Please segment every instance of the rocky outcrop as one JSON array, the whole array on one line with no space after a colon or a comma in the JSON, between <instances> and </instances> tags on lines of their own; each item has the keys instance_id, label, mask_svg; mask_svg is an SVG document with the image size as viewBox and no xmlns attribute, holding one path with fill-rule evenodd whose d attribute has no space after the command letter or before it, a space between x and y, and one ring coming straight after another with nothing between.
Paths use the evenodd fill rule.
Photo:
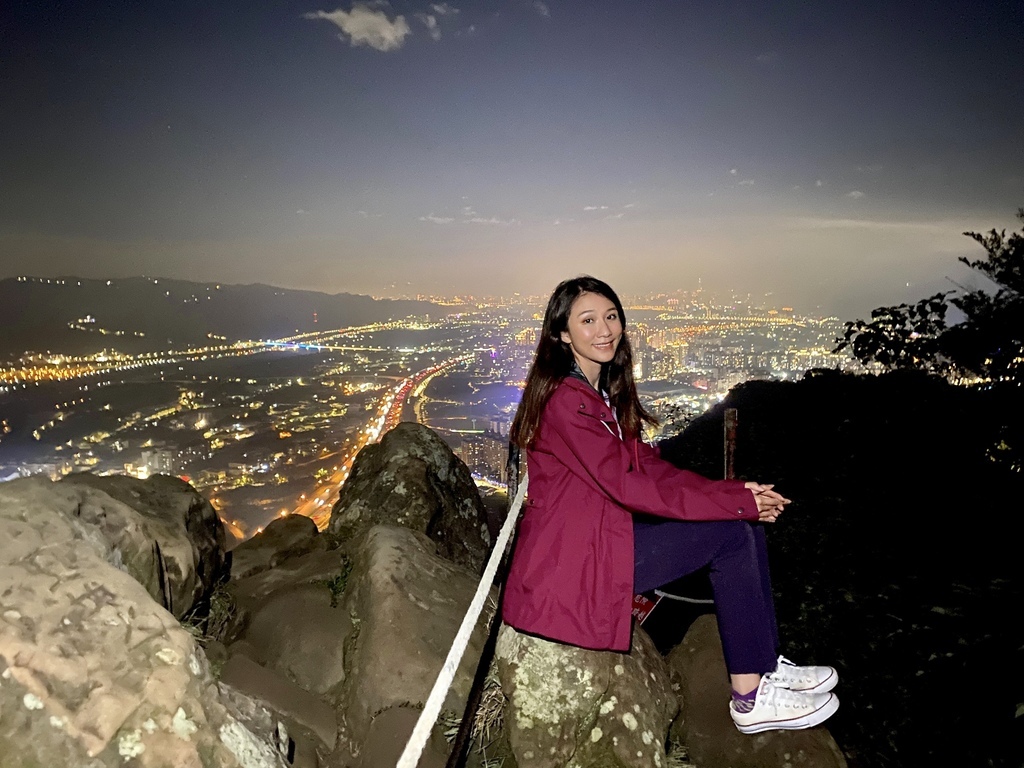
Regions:
<instances>
[{"instance_id":1,"label":"rocky outcrop","mask_svg":"<svg viewBox=\"0 0 1024 768\"><path fill-rule=\"evenodd\" d=\"M434 450L416 429L402 430L376 459L399 495L382 499L388 515L399 515L398 496L424 531L393 525L362 526L377 513L341 514L331 524L361 532L353 540L319 535L307 519L279 520L240 552L233 579L206 599L224 565L223 538L212 510L188 487L172 479L76 478L58 483L36 478L0 484L0 731L0 766L263 768L373 768L394 764L441 667L477 584L476 569L441 556L430 532L438 519L458 520L458 494L446 485L459 470L438 471L442 454L415 458ZM665 743L677 705L667 666L645 633L635 630L631 654L588 651L523 635L503 626L479 721L486 731L487 750L471 756L468 766L493 765L498 757L506 768L602 768L666 766ZM673 731L702 768L730 765L843 765L841 755L824 730L741 736L729 721L727 679L713 624L699 623L672 657L686 716ZM474 633L420 767L442 768L449 749L447 738L465 705L484 642L482 621ZM214 608L204 624L208 657L170 612L202 611L207 602ZM366 500L352 495L349 512L385 489L365 475ZM496 609L493 591L484 618Z\"/></svg>"},{"instance_id":2,"label":"rocky outcrop","mask_svg":"<svg viewBox=\"0 0 1024 768\"><path fill-rule=\"evenodd\" d=\"M55 483L33 477L0 485L0 652L0 759L4 766L166 767L281 768L287 764L278 748L290 742L266 709L248 698L222 691L210 675L209 667L193 636L127 571L146 561L143 531L164 527L147 518L143 522L127 505L84 483Z\"/></svg>"},{"instance_id":3,"label":"rocky outcrop","mask_svg":"<svg viewBox=\"0 0 1024 768\"><path fill-rule=\"evenodd\" d=\"M127 570L163 606L180 619L206 598L226 574L224 529L213 507L188 484L176 478L158 474L144 481L125 476L97 476L89 474L75 474L67 477L57 485L67 497L78 499L74 515L102 537L109 549L112 563Z\"/></svg>"},{"instance_id":4,"label":"rocky outcrop","mask_svg":"<svg viewBox=\"0 0 1024 768\"><path fill-rule=\"evenodd\" d=\"M318 536L317 524L311 519L301 515L290 515L271 521L262 532L235 547L231 553L231 578L237 580L265 571L288 559L311 551L326 549L325 537Z\"/></svg>"},{"instance_id":5,"label":"rocky outcrop","mask_svg":"<svg viewBox=\"0 0 1024 768\"><path fill-rule=\"evenodd\" d=\"M377 526L369 530L355 552L345 606L357 630L347 641L347 677L340 700L349 747L363 766L387 765L386 758L397 745L400 751L437 676L476 589L477 579L470 571L436 555L434 544L422 534L395 526ZM477 627L443 706L448 713L462 715L484 641L483 623ZM432 750L442 756L447 746L435 728ZM496 594L481 621L493 614Z\"/></svg>"},{"instance_id":6,"label":"rocky outcrop","mask_svg":"<svg viewBox=\"0 0 1024 768\"><path fill-rule=\"evenodd\" d=\"M325 753L332 751L336 745L337 733L337 721L334 710L329 704L272 670L260 665L243 655L237 654L229 659L221 671L221 682L257 699L273 711L287 724L289 732L308 748L304 750L315 756L321 744Z\"/></svg>"},{"instance_id":7,"label":"rocky outcrop","mask_svg":"<svg viewBox=\"0 0 1024 768\"><path fill-rule=\"evenodd\" d=\"M814 768L847 768L841 751L826 728L822 727L796 731L769 731L753 735L744 735L736 729L726 708L730 697L730 687L716 622L713 615L705 615L697 619L688 631L682 643L669 654L668 662L679 678L681 713L673 726L673 735L686 745L690 757L702 768L762 768L766 766L786 766Z\"/></svg>"},{"instance_id":8,"label":"rocky outcrop","mask_svg":"<svg viewBox=\"0 0 1024 768\"><path fill-rule=\"evenodd\" d=\"M478 578L469 570L436 555L436 545L424 534L396 526L374 526L351 545L348 556L337 550L318 550L280 561L276 567L227 584L240 622L230 636L223 679L249 694L261 698L294 730L303 729L316 737L323 753L333 752L336 764L357 767L393 764L408 737L438 673L475 590ZM449 716L462 713L484 642L482 625L476 629L444 706ZM439 726L421 766L444 764L448 746Z\"/></svg>"},{"instance_id":9,"label":"rocky outcrop","mask_svg":"<svg viewBox=\"0 0 1024 768\"><path fill-rule=\"evenodd\" d=\"M496 666L507 701L503 725L518 765L533 768L626 768L659 768L666 765L665 745L670 724L678 708L666 664L644 632L635 627L630 654L582 649L519 633L508 626L501 627L496 653Z\"/></svg>"},{"instance_id":10,"label":"rocky outcrop","mask_svg":"<svg viewBox=\"0 0 1024 768\"><path fill-rule=\"evenodd\" d=\"M439 555L478 572L482 568L490 543L485 510L468 469L436 434L424 426L414 423L401 423L383 437L380 443L366 446L359 454L332 510L328 531L347 542L376 524L398 525L426 533L436 544Z\"/></svg>"},{"instance_id":11,"label":"rocky outcrop","mask_svg":"<svg viewBox=\"0 0 1024 768\"><path fill-rule=\"evenodd\" d=\"M233 626L226 636L229 655L242 654L314 694L326 694L336 689L345 679L345 657L344 640L352 631L352 621L338 601L344 595L349 567L347 558L338 550L316 551L282 561L274 568L228 584L227 591L232 599Z\"/></svg>"}]
</instances>

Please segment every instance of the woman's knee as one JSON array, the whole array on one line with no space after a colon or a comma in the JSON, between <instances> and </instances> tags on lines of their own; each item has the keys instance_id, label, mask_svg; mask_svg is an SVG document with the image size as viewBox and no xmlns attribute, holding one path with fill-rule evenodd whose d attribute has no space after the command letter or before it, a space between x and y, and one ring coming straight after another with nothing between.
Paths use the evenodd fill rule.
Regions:
<instances>
[{"instance_id":1,"label":"woman's knee","mask_svg":"<svg viewBox=\"0 0 1024 768\"><path fill-rule=\"evenodd\" d=\"M723 521L721 534L722 540L719 553L723 555L744 552L748 552L752 557L756 557L756 543L754 526L745 521L736 520L734 521Z\"/></svg>"}]
</instances>

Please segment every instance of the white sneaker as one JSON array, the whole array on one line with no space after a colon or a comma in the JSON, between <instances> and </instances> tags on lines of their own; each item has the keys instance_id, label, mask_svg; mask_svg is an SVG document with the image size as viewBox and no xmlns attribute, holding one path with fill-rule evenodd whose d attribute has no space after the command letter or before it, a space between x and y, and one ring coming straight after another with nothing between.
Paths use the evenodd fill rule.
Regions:
<instances>
[{"instance_id":1,"label":"white sneaker","mask_svg":"<svg viewBox=\"0 0 1024 768\"><path fill-rule=\"evenodd\" d=\"M803 693L780 687L767 675L762 678L753 707L750 712L738 712L730 702L730 713L735 725L742 733L751 734L774 729L792 730L809 728L821 724L838 710L839 702L834 693Z\"/></svg>"},{"instance_id":2,"label":"white sneaker","mask_svg":"<svg viewBox=\"0 0 1024 768\"><path fill-rule=\"evenodd\" d=\"M838 673L832 666L797 666L783 656L779 656L776 670L767 676L777 685L796 692L811 693L822 693L832 690L838 682Z\"/></svg>"}]
</instances>

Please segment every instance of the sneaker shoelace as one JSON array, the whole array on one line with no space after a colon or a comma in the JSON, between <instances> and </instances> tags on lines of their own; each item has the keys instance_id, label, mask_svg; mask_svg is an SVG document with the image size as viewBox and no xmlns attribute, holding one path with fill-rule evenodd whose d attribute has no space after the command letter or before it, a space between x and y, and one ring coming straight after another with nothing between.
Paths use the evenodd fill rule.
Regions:
<instances>
[{"instance_id":1,"label":"sneaker shoelace","mask_svg":"<svg viewBox=\"0 0 1024 768\"><path fill-rule=\"evenodd\" d=\"M769 679L762 683L762 687L758 695L758 702L778 712L779 709L806 709L812 707L812 703L807 696L776 684Z\"/></svg>"},{"instance_id":2,"label":"sneaker shoelace","mask_svg":"<svg viewBox=\"0 0 1024 768\"><path fill-rule=\"evenodd\" d=\"M818 682L817 678L813 675L808 667L801 667L782 656L779 656L776 670L768 675L768 678L775 684L782 687L788 687L793 682L802 682L814 684Z\"/></svg>"}]
</instances>

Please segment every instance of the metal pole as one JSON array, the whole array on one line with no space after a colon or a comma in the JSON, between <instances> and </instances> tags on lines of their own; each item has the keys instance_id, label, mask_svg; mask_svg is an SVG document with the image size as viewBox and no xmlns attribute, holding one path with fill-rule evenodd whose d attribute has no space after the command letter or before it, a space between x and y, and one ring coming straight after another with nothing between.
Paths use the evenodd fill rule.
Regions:
<instances>
[{"instance_id":1,"label":"metal pole","mask_svg":"<svg viewBox=\"0 0 1024 768\"><path fill-rule=\"evenodd\" d=\"M726 408L724 414L724 479L735 479L735 459L736 437L738 422L738 413L736 408Z\"/></svg>"}]
</instances>

